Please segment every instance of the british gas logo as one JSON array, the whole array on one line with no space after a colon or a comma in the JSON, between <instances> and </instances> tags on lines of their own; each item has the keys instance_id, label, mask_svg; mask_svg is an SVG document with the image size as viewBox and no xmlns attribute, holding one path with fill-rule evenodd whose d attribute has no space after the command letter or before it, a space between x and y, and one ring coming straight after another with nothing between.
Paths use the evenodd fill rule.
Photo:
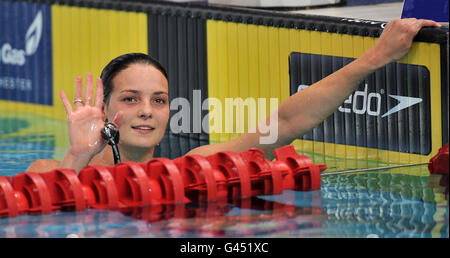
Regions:
<instances>
[{"instance_id":1,"label":"british gas logo","mask_svg":"<svg viewBox=\"0 0 450 258\"><path fill-rule=\"evenodd\" d=\"M1 48L0 63L11 65L21 66L25 65L26 61L26 57L35 54L40 42L42 34L42 26L43 22L42 11L39 11L31 24L28 28L24 36L25 49L18 49L13 46L8 42L4 43Z\"/></svg>"},{"instance_id":2,"label":"british gas logo","mask_svg":"<svg viewBox=\"0 0 450 258\"><path fill-rule=\"evenodd\" d=\"M21 2L0 1L0 24L7 24L1 28L0 39L0 100L44 105L49 106L53 106L53 75L52 54L53 56L51 21L51 6L46 4Z\"/></svg>"},{"instance_id":3,"label":"british gas logo","mask_svg":"<svg viewBox=\"0 0 450 258\"><path fill-rule=\"evenodd\" d=\"M339 112L346 113L352 113L360 115L380 116L380 114L382 119L390 115L417 104L421 103L423 99L414 97L388 94L388 97L394 99L399 102L395 106L389 109L388 111L381 115L382 96L385 95L385 90L381 88L380 93L376 92L372 92L368 93L368 84L365 82L363 91L356 91L347 98L344 102L338 109ZM310 86L308 85L299 85L296 91L300 91Z\"/></svg>"}]
</instances>

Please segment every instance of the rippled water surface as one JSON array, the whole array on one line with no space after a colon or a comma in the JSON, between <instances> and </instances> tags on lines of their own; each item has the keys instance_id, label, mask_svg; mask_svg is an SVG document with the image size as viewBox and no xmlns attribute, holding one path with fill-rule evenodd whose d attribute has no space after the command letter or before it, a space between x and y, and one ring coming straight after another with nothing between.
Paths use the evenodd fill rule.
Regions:
<instances>
[{"instance_id":1,"label":"rippled water surface","mask_svg":"<svg viewBox=\"0 0 450 258\"><path fill-rule=\"evenodd\" d=\"M323 177L321 191L304 192L287 190L280 195L272 196L261 196L233 202L193 203L181 205L155 206L118 210L98 210L90 209L80 212L59 212L46 215L24 215L12 218L0 218L0 237L199 237L382 237L449 238L448 178L438 175L429 175L426 165L409 168L401 168L378 172L340 175ZM0 114L0 176L12 176L24 171L34 159L50 158L60 160L68 148L67 127L65 121L53 120L35 115L7 113ZM329 167L350 163L357 163L361 166L378 166L368 161L350 161L308 153L302 153L311 157L315 163L327 163Z\"/></svg>"}]
</instances>

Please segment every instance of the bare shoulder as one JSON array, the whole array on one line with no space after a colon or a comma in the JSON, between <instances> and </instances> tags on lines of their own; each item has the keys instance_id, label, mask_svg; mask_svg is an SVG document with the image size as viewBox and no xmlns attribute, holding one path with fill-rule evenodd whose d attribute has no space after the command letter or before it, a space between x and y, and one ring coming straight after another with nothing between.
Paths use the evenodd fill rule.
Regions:
<instances>
[{"instance_id":1,"label":"bare shoulder","mask_svg":"<svg viewBox=\"0 0 450 258\"><path fill-rule=\"evenodd\" d=\"M36 160L28 167L26 171L29 172L47 172L60 167L60 162L55 160L49 159L40 159Z\"/></svg>"}]
</instances>

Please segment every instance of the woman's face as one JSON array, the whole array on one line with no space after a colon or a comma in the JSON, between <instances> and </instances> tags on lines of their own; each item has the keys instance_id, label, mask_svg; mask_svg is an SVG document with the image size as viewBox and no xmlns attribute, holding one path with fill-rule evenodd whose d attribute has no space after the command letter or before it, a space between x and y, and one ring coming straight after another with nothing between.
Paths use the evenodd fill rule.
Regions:
<instances>
[{"instance_id":1,"label":"woman's face","mask_svg":"<svg viewBox=\"0 0 450 258\"><path fill-rule=\"evenodd\" d=\"M119 120L120 144L136 147L150 148L156 146L163 138L169 117L169 108L168 81L162 73L152 65L140 63L135 63L118 73L113 79L113 89L111 93L109 102L105 107L105 111L108 121L114 121L116 115L120 110L122 113Z\"/></svg>"}]
</instances>

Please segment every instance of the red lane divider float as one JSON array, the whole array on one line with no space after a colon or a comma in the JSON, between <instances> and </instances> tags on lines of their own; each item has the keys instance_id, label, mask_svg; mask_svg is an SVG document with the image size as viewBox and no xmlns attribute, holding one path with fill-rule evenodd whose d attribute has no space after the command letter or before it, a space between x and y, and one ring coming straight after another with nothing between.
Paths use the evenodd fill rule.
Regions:
<instances>
[{"instance_id":1,"label":"red lane divider float","mask_svg":"<svg viewBox=\"0 0 450 258\"><path fill-rule=\"evenodd\" d=\"M431 174L439 174L448 175L449 173L449 143L447 143L447 144L440 148L437 155L436 155L430 159L430 163L428 166L428 168Z\"/></svg>"},{"instance_id":2,"label":"red lane divider float","mask_svg":"<svg viewBox=\"0 0 450 258\"><path fill-rule=\"evenodd\" d=\"M29 208L28 204L28 200L22 192L14 190L11 184L9 177L4 176L0 176L0 217L11 217L16 216L20 214L23 214L25 210Z\"/></svg>"},{"instance_id":3,"label":"red lane divider float","mask_svg":"<svg viewBox=\"0 0 450 258\"><path fill-rule=\"evenodd\" d=\"M226 184L226 180L216 180L213 167L205 157L197 155L187 155L182 157L174 159L174 161L181 174L183 184L186 196L189 200L194 202L205 201L211 201L215 200L219 197L226 197L228 193L219 192L218 187L218 183Z\"/></svg>"},{"instance_id":4,"label":"red lane divider float","mask_svg":"<svg viewBox=\"0 0 450 258\"><path fill-rule=\"evenodd\" d=\"M118 192L113 175L114 168L94 165L95 166L88 166L82 169L79 173L78 177L82 185L83 191L85 195L85 199L89 207L97 209L119 208L119 197Z\"/></svg>"},{"instance_id":5,"label":"red lane divider float","mask_svg":"<svg viewBox=\"0 0 450 258\"><path fill-rule=\"evenodd\" d=\"M38 213L46 214L59 209L60 207L56 205L52 205L52 197L50 193L50 189L47 185L43 178L43 174L36 173L30 172L32 173L23 173L13 176L12 185L15 191L23 193L26 198L28 202L28 206L27 213L32 214L40 214Z\"/></svg>"},{"instance_id":6,"label":"red lane divider float","mask_svg":"<svg viewBox=\"0 0 450 258\"><path fill-rule=\"evenodd\" d=\"M42 214L58 211L71 210L80 211L87 208L102 209L123 209L153 205L158 207L162 205L181 204L191 202L216 201L239 201L244 207L251 196L281 194L283 190L312 191L321 189L321 172L326 169L326 165L316 165L306 156L299 155L292 146L288 145L274 150L276 160L272 162L264 158L264 152L258 149L250 149L242 153L220 152L207 157L195 155L188 155L172 160L164 158L156 158L146 163L124 162L112 167L94 165L83 168L78 175L72 169L58 169L44 173L26 172L10 177L0 176L0 217L12 217L24 214ZM448 143L431 159L429 168L431 173L448 174Z\"/></svg>"},{"instance_id":7,"label":"red lane divider float","mask_svg":"<svg viewBox=\"0 0 450 258\"><path fill-rule=\"evenodd\" d=\"M321 187L321 180L320 173L327 168L326 165L314 165L308 157L303 155L299 155L295 150L293 146L289 145L279 148L274 151L274 155L279 162L275 164L281 171L286 171L288 175L284 177L284 181L283 183L284 189L290 189L302 191L308 191L319 190Z\"/></svg>"},{"instance_id":8,"label":"red lane divider float","mask_svg":"<svg viewBox=\"0 0 450 258\"><path fill-rule=\"evenodd\" d=\"M48 189L50 195L51 201L51 205L54 207L58 207L62 210L69 209L67 210L74 209L77 211L81 211L87 208L87 203L85 199L85 195L81 183L74 170L64 169L60 169L58 170L54 170L46 173L36 174L41 176L45 183Z\"/></svg>"}]
</instances>

